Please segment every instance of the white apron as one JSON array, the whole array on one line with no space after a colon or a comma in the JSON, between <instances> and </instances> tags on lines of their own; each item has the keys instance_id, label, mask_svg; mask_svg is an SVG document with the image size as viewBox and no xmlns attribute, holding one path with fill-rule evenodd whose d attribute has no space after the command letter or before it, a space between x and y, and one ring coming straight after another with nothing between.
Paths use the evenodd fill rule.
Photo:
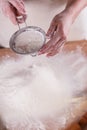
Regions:
<instances>
[{"instance_id":1,"label":"white apron","mask_svg":"<svg viewBox=\"0 0 87 130\"><path fill-rule=\"evenodd\" d=\"M46 32L49 27L50 23L54 16L63 10L65 6L66 2L66 0L27 0L25 1L26 5L26 9L28 14L27 23L29 25L38 26L42 28L43 28ZM72 26L70 32L68 36L68 40L78 40L87 39L87 8L85 8L76 19L76 20ZM0 45L3 45L7 47L9 46L9 40L12 34L17 30L18 30L18 26L13 25L10 20L1 13L0 14ZM24 24L20 26L22 27L26 25L24 25Z\"/></svg>"}]
</instances>

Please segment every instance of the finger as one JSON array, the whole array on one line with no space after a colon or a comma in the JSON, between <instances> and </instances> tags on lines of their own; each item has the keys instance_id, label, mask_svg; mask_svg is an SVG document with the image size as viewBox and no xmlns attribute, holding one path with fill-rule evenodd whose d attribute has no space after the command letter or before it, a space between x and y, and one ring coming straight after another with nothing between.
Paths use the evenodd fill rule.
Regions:
<instances>
[{"instance_id":1,"label":"finger","mask_svg":"<svg viewBox=\"0 0 87 130\"><path fill-rule=\"evenodd\" d=\"M54 20L51 22L51 23L46 35L49 37L52 37L53 35L56 30L57 25Z\"/></svg>"},{"instance_id":2,"label":"finger","mask_svg":"<svg viewBox=\"0 0 87 130\"><path fill-rule=\"evenodd\" d=\"M50 51L47 55L47 57L56 55L59 51L62 45L64 45L66 41L65 39L60 39L60 40L55 46L53 49L53 50Z\"/></svg>"},{"instance_id":3,"label":"finger","mask_svg":"<svg viewBox=\"0 0 87 130\"><path fill-rule=\"evenodd\" d=\"M59 32L55 32L57 33L53 36L53 38L49 40L47 44L42 48L41 47L40 54L42 54L49 53L50 49L52 49L55 45L55 44L59 42L57 41L59 41L61 37L60 38Z\"/></svg>"},{"instance_id":4,"label":"finger","mask_svg":"<svg viewBox=\"0 0 87 130\"><path fill-rule=\"evenodd\" d=\"M8 0L8 2L12 4L15 8L24 8L25 4L24 6L24 1L22 0Z\"/></svg>"},{"instance_id":5,"label":"finger","mask_svg":"<svg viewBox=\"0 0 87 130\"><path fill-rule=\"evenodd\" d=\"M21 14L25 14L26 10L25 12L25 8L23 2L22 2L19 0L9 0L9 1L12 5L13 6L17 9L17 11L21 13Z\"/></svg>"},{"instance_id":6,"label":"finger","mask_svg":"<svg viewBox=\"0 0 87 130\"><path fill-rule=\"evenodd\" d=\"M48 51L53 45L51 43L52 41L51 40L49 41L40 49L39 54L43 54L48 52Z\"/></svg>"},{"instance_id":7,"label":"finger","mask_svg":"<svg viewBox=\"0 0 87 130\"><path fill-rule=\"evenodd\" d=\"M9 17L13 24L17 24L16 16L15 15L12 8L9 6L7 10L7 16Z\"/></svg>"},{"instance_id":8,"label":"finger","mask_svg":"<svg viewBox=\"0 0 87 130\"><path fill-rule=\"evenodd\" d=\"M51 45L49 41L51 40L49 40L46 44L42 46L43 47L39 50L39 54L43 54L47 49L51 47Z\"/></svg>"},{"instance_id":9,"label":"finger","mask_svg":"<svg viewBox=\"0 0 87 130\"><path fill-rule=\"evenodd\" d=\"M2 6L2 10L5 16L9 17L13 24L17 24L16 17L14 13L13 9L9 3L8 2L6 3Z\"/></svg>"},{"instance_id":10,"label":"finger","mask_svg":"<svg viewBox=\"0 0 87 130\"><path fill-rule=\"evenodd\" d=\"M44 50L40 50L38 54L40 55L43 54L48 53L53 50L54 46L52 45L48 45L50 46L46 45L43 49Z\"/></svg>"},{"instance_id":11,"label":"finger","mask_svg":"<svg viewBox=\"0 0 87 130\"><path fill-rule=\"evenodd\" d=\"M55 33L59 36L57 36L57 42L54 38L54 41L50 41L54 43L52 45L50 42L51 47L50 45L49 50L47 50L47 53L50 53L52 51L56 48L58 47L56 46L59 46L58 42L59 43L61 42L59 42L61 39L60 35L57 34L59 33ZM65 38L63 36L62 41L65 41ZM45 49L44 51L46 52ZM61 46L62 45L60 45L60 46Z\"/></svg>"},{"instance_id":12,"label":"finger","mask_svg":"<svg viewBox=\"0 0 87 130\"><path fill-rule=\"evenodd\" d=\"M57 42L58 44L58 42L61 38L61 36L62 38L64 34L63 34L61 30L61 32L59 31L61 28L60 24L58 24L56 31L52 38L49 40L47 44L46 43L44 47L43 45L43 49L42 47L39 54L43 54L48 53L53 49L56 44Z\"/></svg>"},{"instance_id":13,"label":"finger","mask_svg":"<svg viewBox=\"0 0 87 130\"><path fill-rule=\"evenodd\" d=\"M48 43L42 47L38 53L38 55L40 55L46 53L46 51L52 46L48 44L50 43Z\"/></svg>"},{"instance_id":14,"label":"finger","mask_svg":"<svg viewBox=\"0 0 87 130\"><path fill-rule=\"evenodd\" d=\"M59 50L55 50L55 52L53 53L49 53L45 56L49 57L57 55L59 52Z\"/></svg>"},{"instance_id":15,"label":"finger","mask_svg":"<svg viewBox=\"0 0 87 130\"><path fill-rule=\"evenodd\" d=\"M66 40L61 39L54 48L53 51L52 49L48 55L51 55L52 56L57 54L62 46L65 44Z\"/></svg>"},{"instance_id":16,"label":"finger","mask_svg":"<svg viewBox=\"0 0 87 130\"><path fill-rule=\"evenodd\" d=\"M56 39L59 40L55 43L54 41L54 46L51 46L51 47L47 53L49 54L54 53L56 52L56 48L60 49L59 48L66 42L66 37L64 35L63 31L61 29L61 25L59 25L59 27L57 29L57 34L56 32L57 36L59 32L59 38L61 39ZM61 30L61 32L58 31ZM62 37L63 38L61 38L61 37ZM57 40L55 40L55 41L56 41Z\"/></svg>"},{"instance_id":17,"label":"finger","mask_svg":"<svg viewBox=\"0 0 87 130\"><path fill-rule=\"evenodd\" d=\"M25 5L24 4L24 0L19 0L24 7Z\"/></svg>"},{"instance_id":18,"label":"finger","mask_svg":"<svg viewBox=\"0 0 87 130\"><path fill-rule=\"evenodd\" d=\"M16 19L18 23L22 23L25 22L26 18L27 18L27 14L21 14L20 12L16 12L18 11L11 5L10 5L16 17Z\"/></svg>"}]
</instances>

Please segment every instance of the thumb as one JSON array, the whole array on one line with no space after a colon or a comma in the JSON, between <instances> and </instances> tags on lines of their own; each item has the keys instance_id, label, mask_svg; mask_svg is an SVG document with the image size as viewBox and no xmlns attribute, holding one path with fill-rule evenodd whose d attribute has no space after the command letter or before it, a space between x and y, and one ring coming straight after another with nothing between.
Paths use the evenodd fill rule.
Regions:
<instances>
[{"instance_id":1,"label":"thumb","mask_svg":"<svg viewBox=\"0 0 87 130\"><path fill-rule=\"evenodd\" d=\"M56 29L56 22L55 24L54 19L51 23L46 35L47 37L51 38L53 35Z\"/></svg>"}]
</instances>

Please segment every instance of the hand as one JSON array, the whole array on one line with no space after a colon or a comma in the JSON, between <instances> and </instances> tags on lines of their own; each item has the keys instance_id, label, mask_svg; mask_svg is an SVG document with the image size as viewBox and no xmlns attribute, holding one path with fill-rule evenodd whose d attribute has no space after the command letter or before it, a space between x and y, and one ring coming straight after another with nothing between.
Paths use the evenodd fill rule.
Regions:
<instances>
[{"instance_id":1,"label":"hand","mask_svg":"<svg viewBox=\"0 0 87 130\"><path fill-rule=\"evenodd\" d=\"M46 54L48 56L53 56L57 54L58 53L60 48L66 41L69 30L72 23L72 19L71 19L69 14L63 11L63 12L59 14L54 17L48 30L47 35L50 39L41 49L39 53L40 54Z\"/></svg>"},{"instance_id":2,"label":"hand","mask_svg":"<svg viewBox=\"0 0 87 130\"><path fill-rule=\"evenodd\" d=\"M3 12L6 16L8 16L13 23L13 24L17 24L17 20L17 16L23 16L18 22L21 23L23 23L25 21L26 17L26 13L23 0L0 0L0 4Z\"/></svg>"}]
</instances>

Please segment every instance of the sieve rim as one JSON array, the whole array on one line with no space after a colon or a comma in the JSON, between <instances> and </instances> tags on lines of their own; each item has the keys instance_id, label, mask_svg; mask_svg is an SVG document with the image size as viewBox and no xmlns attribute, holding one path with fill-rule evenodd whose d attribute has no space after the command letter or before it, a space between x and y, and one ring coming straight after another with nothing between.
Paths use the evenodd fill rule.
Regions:
<instances>
[{"instance_id":1,"label":"sieve rim","mask_svg":"<svg viewBox=\"0 0 87 130\"><path fill-rule=\"evenodd\" d=\"M42 46L45 44L46 40L46 35L45 31L41 28L37 26L26 26L28 27L24 27L14 33L11 37L9 43L10 48L16 53L25 55L28 54L33 55L33 53L37 53L41 48L41 47L36 51L31 53L29 52L19 52L15 47L15 42L14 42L17 37L24 32L29 31L31 30L29 29L32 29L39 32L43 35L44 40L43 41L43 45Z\"/></svg>"}]
</instances>

